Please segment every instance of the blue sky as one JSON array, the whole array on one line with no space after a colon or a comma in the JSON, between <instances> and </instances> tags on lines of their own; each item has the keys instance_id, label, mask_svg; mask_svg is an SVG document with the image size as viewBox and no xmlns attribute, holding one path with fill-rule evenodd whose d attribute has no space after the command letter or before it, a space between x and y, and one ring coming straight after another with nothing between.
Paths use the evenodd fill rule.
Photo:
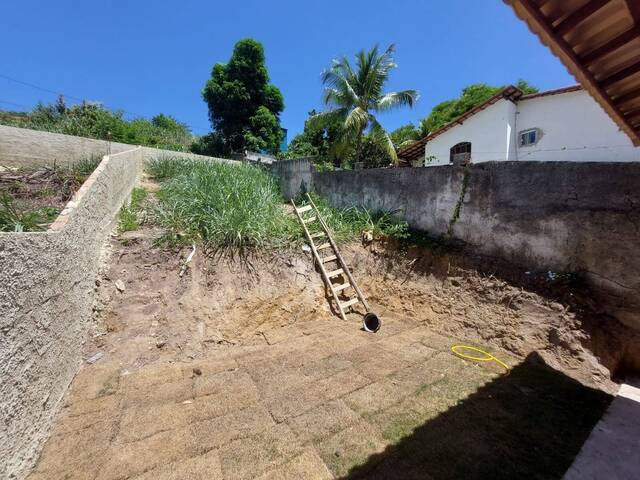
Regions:
<instances>
[{"instance_id":1,"label":"blue sky","mask_svg":"<svg viewBox=\"0 0 640 480\"><path fill-rule=\"evenodd\" d=\"M179 1L22 0L4 2L0 9L0 74L72 96L96 101L143 116L166 113L190 125L198 135L209 131L206 106L199 95L214 63L227 61L237 40L250 36L264 43L271 81L283 91L286 107L281 116L282 126L289 129L289 140L302 129L308 110L321 108L320 72L338 55L350 54L378 43L382 47L396 43L398 67L387 86L389 90L414 88L422 95L415 109L403 109L380 117L387 130L412 122L417 123L438 102L458 95L463 86L478 82L502 85L523 78L544 90L576 83L557 59L551 54L501 0L385 0L297 1L291 0ZM0 76L0 102L0 109L27 110L39 101L51 102L56 95L11 82Z\"/></svg>"}]
</instances>

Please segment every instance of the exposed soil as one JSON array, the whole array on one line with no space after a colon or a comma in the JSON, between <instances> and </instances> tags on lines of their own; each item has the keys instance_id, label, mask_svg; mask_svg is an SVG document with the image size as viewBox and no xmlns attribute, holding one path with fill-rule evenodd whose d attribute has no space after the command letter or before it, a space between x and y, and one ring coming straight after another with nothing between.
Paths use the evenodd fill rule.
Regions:
<instances>
[{"instance_id":1,"label":"exposed soil","mask_svg":"<svg viewBox=\"0 0 640 480\"><path fill-rule=\"evenodd\" d=\"M332 312L319 274L314 269L309 255L300 250L274 252L242 259L208 258L198 249L183 276L179 276L190 248L174 251L153 246L160 232L149 226L111 238L111 265L98 282L94 329L84 355L92 360L79 372L31 479L50 478L148 479L169 478L467 478L561 477L609 402L616 385L611 375L635 357L639 337L605 315L585 292L505 264L460 253L435 255L425 248L404 249L385 243L345 246L341 251L384 325L378 334L367 334L360 329L362 310L349 314L346 323ZM450 346L468 343L488 350L513 368L507 376L498 364L469 362L452 355Z\"/></svg>"},{"instance_id":2,"label":"exposed soil","mask_svg":"<svg viewBox=\"0 0 640 480\"><path fill-rule=\"evenodd\" d=\"M498 348L522 359L535 351L549 365L585 384L611 392L616 391L615 374L635 364L640 357L640 336L600 311L586 290L552 282L546 277L492 261L491 273L481 271L477 264L487 260L458 254L434 255L426 248L413 248L407 251L391 245L378 242L366 247L354 243L343 247L343 254L364 291L382 318L389 314L409 318L422 325L490 350ZM114 245L117 259L100 289L102 305L108 305L101 319L106 331L115 333L119 346L141 333L134 325L147 329L151 317L150 334L162 348L151 348L143 358L133 358L139 353L135 348L126 361L150 362L166 356L178 359L192 358L225 348L263 344L270 341L265 332L333 313L319 275L313 268L310 254L301 251L275 252L248 259L221 257L211 260L198 251L183 278L178 275L190 250L170 251L152 247L151 240L161 232L148 228L142 231L124 233ZM115 279L122 279L127 289L125 295L112 287Z\"/></svg>"}]
</instances>

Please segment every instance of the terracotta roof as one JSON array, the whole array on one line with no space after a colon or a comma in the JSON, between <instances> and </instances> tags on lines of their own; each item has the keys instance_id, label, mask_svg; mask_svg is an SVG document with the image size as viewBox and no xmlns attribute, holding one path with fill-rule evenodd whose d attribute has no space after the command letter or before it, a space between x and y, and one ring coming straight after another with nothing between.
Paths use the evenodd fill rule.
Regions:
<instances>
[{"instance_id":1,"label":"terracotta roof","mask_svg":"<svg viewBox=\"0 0 640 480\"><path fill-rule=\"evenodd\" d=\"M636 0L504 0L538 37L543 44L549 47L590 94L629 137L636 146L640 145L640 1Z\"/></svg>"},{"instance_id":2,"label":"terracotta roof","mask_svg":"<svg viewBox=\"0 0 640 480\"><path fill-rule=\"evenodd\" d=\"M484 102L476 106L443 126L439 129L427 136L404 148L398 152L398 157L407 160L414 160L424 155L424 145L429 141L457 125L461 124L468 118L485 109L491 105L502 99L516 100L523 95L522 91L512 85L504 88L488 99Z\"/></svg>"},{"instance_id":3,"label":"terracotta roof","mask_svg":"<svg viewBox=\"0 0 640 480\"><path fill-rule=\"evenodd\" d=\"M537 98L542 97L555 95L584 90L582 86L578 84L579 85L575 85L554 89L545 91L522 95L519 100L519 101Z\"/></svg>"}]
</instances>

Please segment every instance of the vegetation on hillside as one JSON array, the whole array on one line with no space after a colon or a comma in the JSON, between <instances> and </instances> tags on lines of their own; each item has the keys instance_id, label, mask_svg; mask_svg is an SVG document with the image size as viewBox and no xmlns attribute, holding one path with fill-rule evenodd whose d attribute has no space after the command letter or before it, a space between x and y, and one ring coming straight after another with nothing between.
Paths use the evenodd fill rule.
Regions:
<instances>
[{"instance_id":1,"label":"vegetation on hillside","mask_svg":"<svg viewBox=\"0 0 640 480\"><path fill-rule=\"evenodd\" d=\"M210 119L214 132L202 137L196 148L197 152L219 156L244 150L278 152L283 133L280 126L279 115L284 108L284 101L280 90L270 83L262 44L252 39L244 39L236 43L232 56L227 64L218 63L214 65L211 75L202 92L203 99L208 105Z\"/></svg>"},{"instance_id":2,"label":"vegetation on hillside","mask_svg":"<svg viewBox=\"0 0 640 480\"><path fill-rule=\"evenodd\" d=\"M61 95L55 104L39 104L30 112L0 112L0 124L78 136L179 151L189 151L195 139L188 127L168 115L160 114L149 120L141 118L126 120L122 111L110 111L99 103L85 102L68 107Z\"/></svg>"},{"instance_id":3,"label":"vegetation on hillside","mask_svg":"<svg viewBox=\"0 0 640 480\"><path fill-rule=\"evenodd\" d=\"M246 164L196 161L165 157L150 161L147 166L147 172L162 184L158 194L159 204L154 214L157 221L166 230L161 242L171 245L181 245L196 242L215 249L230 248L243 250L247 248L281 246L302 240L303 232L293 214L285 211L277 182L271 175L262 168ZM334 232L338 242L358 238L363 230L370 230L400 237L406 232L406 224L395 222L390 215L373 215L364 210L355 208L341 209L330 208L321 198L314 197L320 211Z\"/></svg>"}]
</instances>

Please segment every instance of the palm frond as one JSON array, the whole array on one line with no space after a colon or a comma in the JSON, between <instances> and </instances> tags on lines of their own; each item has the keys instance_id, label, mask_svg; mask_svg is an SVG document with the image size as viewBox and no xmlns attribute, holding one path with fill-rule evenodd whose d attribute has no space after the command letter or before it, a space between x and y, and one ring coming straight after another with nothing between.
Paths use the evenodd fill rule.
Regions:
<instances>
[{"instance_id":1,"label":"palm frond","mask_svg":"<svg viewBox=\"0 0 640 480\"><path fill-rule=\"evenodd\" d=\"M309 128L313 129L320 128L324 128L332 123L336 120L344 121L349 111L347 108L341 107L343 108L336 108L321 112L311 116L307 120Z\"/></svg>"},{"instance_id":2,"label":"palm frond","mask_svg":"<svg viewBox=\"0 0 640 480\"><path fill-rule=\"evenodd\" d=\"M391 110L395 108L406 106L413 107L419 97L418 91L413 90L404 90L404 91L385 93L378 101L375 109L382 112Z\"/></svg>"},{"instance_id":3,"label":"palm frond","mask_svg":"<svg viewBox=\"0 0 640 480\"><path fill-rule=\"evenodd\" d=\"M391 138L373 115L369 115L369 122L371 125L371 137L374 141L377 144L389 155L394 165L398 165L398 159L396 150Z\"/></svg>"},{"instance_id":4,"label":"palm frond","mask_svg":"<svg viewBox=\"0 0 640 480\"><path fill-rule=\"evenodd\" d=\"M367 128L369 120L369 115L366 111L359 107L356 107L348 113L345 119L343 124L345 132L348 132L359 135Z\"/></svg>"}]
</instances>

